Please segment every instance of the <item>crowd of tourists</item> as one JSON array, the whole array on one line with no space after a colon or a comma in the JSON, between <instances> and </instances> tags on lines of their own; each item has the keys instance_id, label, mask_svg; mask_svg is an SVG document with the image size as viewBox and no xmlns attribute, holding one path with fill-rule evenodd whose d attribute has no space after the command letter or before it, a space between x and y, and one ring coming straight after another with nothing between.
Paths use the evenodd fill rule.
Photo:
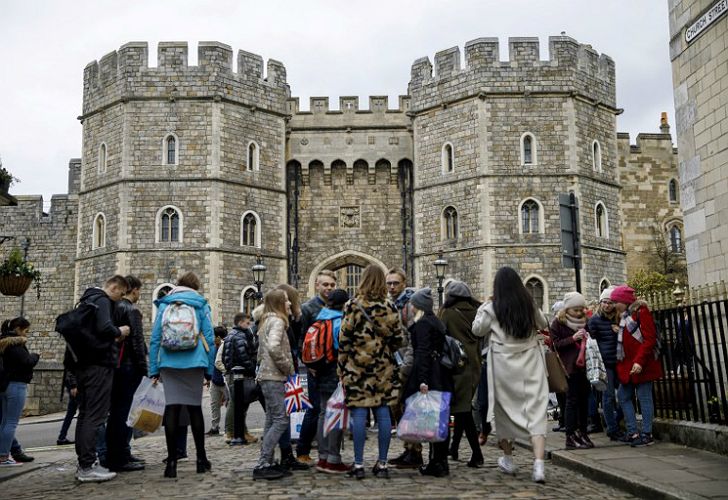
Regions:
<instances>
[{"instance_id":1,"label":"crowd of tourists","mask_svg":"<svg viewBox=\"0 0 728 500\"><path fill-rule=\"evenodd\" d=\"M82 330L87 337L84 349L66 348L64 380L70 402L57 444L74 444L78 460L76 478L83 483L111 480L119 473L145 469L145 461L131 453L133 430L126 425L135 392L145 376L163 386L165 404L163 423L167 449L163 477L177 478L177 462L187 457L187 430L193 432L197 473L211 472L213 464L205 450L205 438L222 434L231 446L260 442L260 456L252 472L253 479L275 480L308 469L362 479L369 475L389 479L391 468L413 468L426 476L441 477L449 475L449 460L459 460L460 441L464 434L471 452L466 466L476 468L485 464L481 448L493 432L503 453L496 463L502 474L517 474L512 455L515 438L532 441L534 459L531 477L535 482L545 482L544 453L550 400L546 350L556 353L568 375L568 388L559 398L562 418L557 430L565 430L565 448L593 448L589 433L601 419L588 402L595 397L583 363L584 346L589 336L597 341L607 376L606 388L600 396L607 436L637 446L652 445L652 382L662 375L656 353L657 333L648 306L626 285L605 289L592 312L582 294L570 291L553 308L551 322L539 309L516 271L506 266L497 271L488 299L481 303L466 283L450 279L437 312L431 288L409 288L404 270L370 265L363 270L355 296L338 287L335 272L324 270L315 278L316 295L302 304L296 289L284 283L267 292L252 314L236 313L232 328L214 327L199 278L192 272L184 273L167 295L155 301L157 311L147 348L141 314L136 305L143 285L136 276L113 276L100 288L86 289L77 308L90 305ZM29 351L25 343L31 324L20 316L2 323L0 381L2 420L0 426L0 467L15 466L32 460L14 438L38 355ZM451 422L444 439L405 441L396 458L389 459L391 436L413 396L449 392ZM297 441L292 439L286 385L293 375L305 372L309 408L304 415ZM347 427L327 427L327 405L340 389L349 414L354 463L346 463L341 453ZM331 336L333 349L314 365L303 366L307 333L320 328ZM258 400L266 412L262 437L253 436L245 422L250 402ZM377 459L367 473L363 459L368 427L376 427ZM186 346L173 345L167 330L194 324L195 339L176 338L175 342L193 342ZM210 395L211 426L206 434L201 401L206 387ZM456 347L460 353L458 366L451 366L442 359ZM78 409L74 441L68 439L69 425ZM633 403L636 394L642 415L640 432ZM423 457L423 444L430 445L427 462ZM220 411L226 405L224 423Z\"/></svg>"}]
</instances>

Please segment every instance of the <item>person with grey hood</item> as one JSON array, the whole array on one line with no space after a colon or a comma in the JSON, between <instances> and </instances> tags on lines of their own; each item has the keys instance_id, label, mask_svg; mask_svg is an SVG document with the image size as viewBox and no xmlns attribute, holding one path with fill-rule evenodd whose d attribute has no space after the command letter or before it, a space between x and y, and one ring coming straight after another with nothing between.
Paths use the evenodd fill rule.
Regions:
<instances>
[{"instance_id":1,"label":"person with grey hood","mask_svg":"<svg viewBox=\"0 0 728 500\"><path fill-rule=\"evenodd\" d=\"M460 441L464 432L470 446L472 455L466 466L476 468L484 463L484 458L478 440L478 435L472 412L472 400L479 383L482 359L480 345L480 337L475 336L472 330L472 324L475 318L480 302L474 299L470 287L461 281L452 280L445 289L445 299L438 316L445 326L448 334L462 343L467 360L462 371L453 375L455 389L451 404L451 413L454 417L455 422L452 442L449 453L453 460L458 460Z\"/></svg>"}]
</instances>

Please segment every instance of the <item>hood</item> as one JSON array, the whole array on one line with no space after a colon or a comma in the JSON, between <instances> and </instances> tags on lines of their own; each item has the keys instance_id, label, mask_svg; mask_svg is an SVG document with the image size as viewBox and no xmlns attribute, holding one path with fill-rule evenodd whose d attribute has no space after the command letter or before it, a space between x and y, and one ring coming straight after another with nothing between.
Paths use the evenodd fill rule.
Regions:
<instances>
[{"instance_id":1,"label":"hood","mask_svg":"<svg viewBox=\"0 0 728 500\"><path fill-rule=\"evenodd\" d=\"M411 287L407 287L398 297L393 300L397 304L404 304L408 302L413 294L416 292L416 288Z\"/></svg>"},{"instance_id":2,"label":"hood","mask_svg":"<svg viewBox=\"0 0 728 500\"><path fill-rule=\"evenodd\" d=\"M343 311L333 310L335 309L330 309L325 307L321 309L321 310L315 320L326 320L339 318L343 318Z\"/></svg>"},{"instance_id":3,"label":"hood","mask_svg":"<svg viewBox=\"0 0 728 500\"><path fill-rule=\"evenodd\" d=\"M0 354L4 354L5 350L11 346L20 345L25 345L27 341L26 337L22 337L17 335L7 335L0 337Z\"/></svg>"},{"instance_id":4,"label":"hood","mask_svg":"<svg viewBox=\"0 0 728 500\"><path fill-rule=\"evenodd\" d=\"M103 296L108 298L108 296L103 289L96 287L92 288L88 288L83 294L81 298L82 301L86 301L90 299L91 303L92 302Z\"/></svg>"},{"instance_id":5,"label":"hood","mask_svg":"<svg viewBox=\"0 0 728 500\"><path fill-rule=\"evenodd\" d=\"M264 308L264 304L260 304L254 308L251 314L252 317L254 322L258 323L262 316Z\"/></svg>"},{"instance_id":6,"label":"hood","mask_svg":"<svg viewBox=\"0 0 728 500\"><path fill-rule=\"evenodd\" d=\"M649 309L647 302L641 299L638 299L630 305L627 310L631 314L635 313L637 311L642 307Z\"/></svg>"},{"instance_id":7,"label":"hood","mask_svg":"<svg viewBox=\"0 0 728 500\"><path fill-rule=\"evenodd\" d=\"M206 299L201 295L193 290L180 287L174 289L167 295L154 301L155 305L159 307L162 304L169 304L175 302L182 302L197 308L203 308L207 303Z\"/></svg>"}]
</instances>

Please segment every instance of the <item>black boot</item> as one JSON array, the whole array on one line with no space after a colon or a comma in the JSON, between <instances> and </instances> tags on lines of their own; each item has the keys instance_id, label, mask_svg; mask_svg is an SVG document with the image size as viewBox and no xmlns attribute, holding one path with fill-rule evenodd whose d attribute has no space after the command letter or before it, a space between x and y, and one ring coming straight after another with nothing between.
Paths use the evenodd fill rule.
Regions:
<instances>
[{"instance_id":1,"label":"black boot","mask_svg":"<svg viewBox=\"0 0 728 500\"><path fill-rule=\"evenodd\" d=\"M439 461L431 460L426 466L422 466L418 469L422 475L428 476L439 477L443 477L449 474L449 468Z\"/></svg>"},{"instance_id":2,"label":"black boot","mask_svg":"<svg viewBox=\"0 0 728 500\"><path fill-rule=\"evenodd\" d=\"M285 470L298 471L308 470L311 468L308 464L301 462L294 456L292 448L281 449L281 459L280 464Z\"/></svg>"},{"instance_id":3,"label":"black boot","mask_svg":"<svg viewBox=\"0 0 728 500\"><path fill-rule=\"evenodd\" d=\"M167 461L164 473L164 477L167 478L176 478L177 476L177 461L175 460L167 460Z\"/></svg>"},{"instance_id":4,"label":"black boot","mask_svg":"<svg viewBox=\"0 0 728 500\"><path fill-rule=\"evenodd\" d=\"M449 454L450 456L454 461L458 461L459 457L459 450L457 445L453 444L452 444L449 450Z\"/></svg>"}]
</instances>

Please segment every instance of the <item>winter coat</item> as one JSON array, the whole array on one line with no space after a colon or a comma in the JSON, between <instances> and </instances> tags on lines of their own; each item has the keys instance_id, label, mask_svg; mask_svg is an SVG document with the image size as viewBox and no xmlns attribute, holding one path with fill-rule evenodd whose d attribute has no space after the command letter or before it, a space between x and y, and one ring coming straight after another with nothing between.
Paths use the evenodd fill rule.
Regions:
<instances>
[{"instance_id":1,"label":"winter coat","mask_svg":"<svg viewBox=\"0 0 728 500\"><path fill-rule=\"evenodd\" d=\"M210 308L205 298L194 290L184 287L176 287L167 295L154 301L158 311L152 331L150 345L150 376L158 376L161 368L185 369L190 368L203 368L207 378L211 378L214 365L214 333L210 315ZM169 305L176 302L181 302L191 306L195 309L200 330L200 337L195 348L187 350L173 351L161 347L162 333L162 320L165 310Z\"/></svg>"},{"instance_id":2,"label":"winter coat","mask_svg":"<svg viewBox=\"0 0 728 500\"><path fill-rule=\"evenodd\" d=\"M390 299L372 302L359 298L346 302L339 340L338 373L345 391L346 405L350 407L376 407L393 404L398 401L401 383L394 354L402 344L406 334L398 312Z\"/></svg>"},{"instance_id":3,"label":"winter coat","mask_svg":"<svg viewBox=\"0 0 728 500\"><path fill-rule=\"evenodd\" d=\"M332 393L335 391L339 381L337 371L337 364L339 341L338 339L344 312L323 307L317 316L316 321L332 320L332 328L334 355L334 361L321 368L317 369L314 376L318 387L321 392L328 392Z\"/></svg>"},{"instance_id":4,"label":"winter coat","mask_svg":"<svg viewBox=\"0 0 728 500\"><path fill-rule=\"evenodd\" d=\"M133 303L126 299L122 299L115 304L113 316L115 326L130 326L130 334L120 343L114 343L119 357L117 366L126 365L132 365L138 375L146 375L148 371L147 354L147 348L143 331L142 313Z\"/></svg>"},{"instance_id":5,"label":"winter coat","mask_svg":"<svg viewBox=\"0 0 728 500\"><path fill-rule=\"evenodd\" d=\"M259 367L256 379L260 381L276 381L285 382L288 376L295 373L291 351L284 321L273 313L267 313L261 318L262 326L258 330L259 339L258 358Z\"/></svg>"},{"instance_id":6,"label":"winter coat","mask_svg":"<svg viewBox=\"0 0 728 500\"><path fill-rule=\"evenodd\" d=\"M590 334L598 343L600 353L605 366L610 367L616 366L617 362L616 354L617 348L618 334L613 331L612 326L618 324L618 320L610 320L599 313L595 313L588 321L588 330ZM615 317L618 315L615 312Z\"/></svg>"},{"instance_id":7,"label":"winter coat","mask_svg":"<svg viewBox=\"0 0 728 500\"><path fill-rule=\"evenodd\" d=\"M113 318L116 303L100 288L90 288L85 291L80 300L82 302L86 302L96 305L95 322L93 329L93 336L89 344L89 354L75 361L67 348L64 357L64 367L71 369L81 366L100 366L113 367L117 365L118 357L118 352L115 345L117 338L121 336L121 330L114 325Z\"/></svg>"},{"instance_id":8,"label":"winter coat","mask_svg":"<svg viewBox=\"0 0 728 500\"><path fill-rule=\"evenodd\" d=\"M445 339L445 325L432 313L425 313L421 318L410 326L409 330L413 351L413 366L404 388L403 401L420 390L420 385L424 383L428 386L428 390L433 390L447 392L453 392L454 388L452 373L439 363L443 351Z\"/></svg>"},{"instance_id":9,"label":"winter coat","mask_svg":"<svg viewBox=\"0 0 728 500\"><path fill-rule=\"evenodd\" d=\"M400 315L401 320L406 332L403 343L398 351L402 361L399 367L400 378L403 382L406 381L411 371L413 362L413 351L410 340L409 327L414 323L415 310L413 305L409 303L411 296L417 291L413 288L407 288L394 300L394 304Z\"/></svg>"},{"instance_id":10,"label":"winter coat","mask_svg":"<svg viewBox=\"0 0 728 500\"><path fill-rule=\"evenodd\" d=\"M455 385L451 407L451 413L457 413L470 412L472 407L472 400L480 380L481 365L482 361L481 350L479 346L479 338L472 333L472 324L476 316L478 303L470 299L461 299L449 307L441 309L440 318L446 328L449 335L460 341L463 345L467 360L464 370L453 375Z\"/></svg>"},{"instance_id":11,"label":"winter coat","mask_svg":"<svg viewBox=\"0 0 728 500\"><path fill-rule=\"evenodd\" d=\"M536 324L534 330L526 339L516 338L508 334L499 323L492 302L486 302L479 307L472 328L475 335L484 337L489 346L487 358L488 382L488 421L495 423L495 431L500 439L511 439L519 437L526 439L536 435L545 435L547 431L548 384L543 350L536 330L547 327L547 320L538 309L535 313Z\"/></svg>"},{"instance_id":12,"label":"winter coat","mask_svg":"<svg viewBox=\"0 0 728 500\"><path fill-rule=\"evenodd\" d=\"M237 325L230 330L222 345L222 362L226 373L230 373L234 367L239 367L243 368L243 374L247 377L253 377L255 375L259 345L257 336L249 329L242 329Z\"/></svg>"},{"instance_id":13,"label":"winter coat","mask_svg":"<svg viewBox=\"0 0 728 500\"><path fill-rule=\"evenodd\" d=\"M30 353L25 345L27 341L26 337L16 335L12 333L0 337L0 355L3 359L3 369L9 382L13 382L30 383L33 376L33 369L38 362L40 356L36 353Z\"/></svg>"},{"instance_id":14,"label":"winter coat","mask_svg":"<svg viewBox=\"0 0 728 500\"><path fill-rule=\"evenodd\" d=\"M637 384L656 380L661 378L663 374L661 363L659 359L655 359L654 353L657 337L657 330L651 313L646 302L640 300L633 303L628 310L633 319L639 323L643 338L643 343L637 342L625 327L623 331L623 339L624 359L617 362L616 370L620 383L625 384L630 383ZM629 375L634 363L642 365L642 373Z\"/></svg>"},{"instance_id":15,"label":"winter coat","mask_svg":"<svg viewBox=\"0 0 728 500\"><path fill-rule=\"evenodd\" d=\"M555 350L563 363L568 375L581 372L585 375L585 367L577 367L576 363L580 350L580 341L575 341L573 336L576 332L569 327L565 322L563 322L557 317L552 322L550 326L550 336Z\"/></svg>"}]
</instances>

